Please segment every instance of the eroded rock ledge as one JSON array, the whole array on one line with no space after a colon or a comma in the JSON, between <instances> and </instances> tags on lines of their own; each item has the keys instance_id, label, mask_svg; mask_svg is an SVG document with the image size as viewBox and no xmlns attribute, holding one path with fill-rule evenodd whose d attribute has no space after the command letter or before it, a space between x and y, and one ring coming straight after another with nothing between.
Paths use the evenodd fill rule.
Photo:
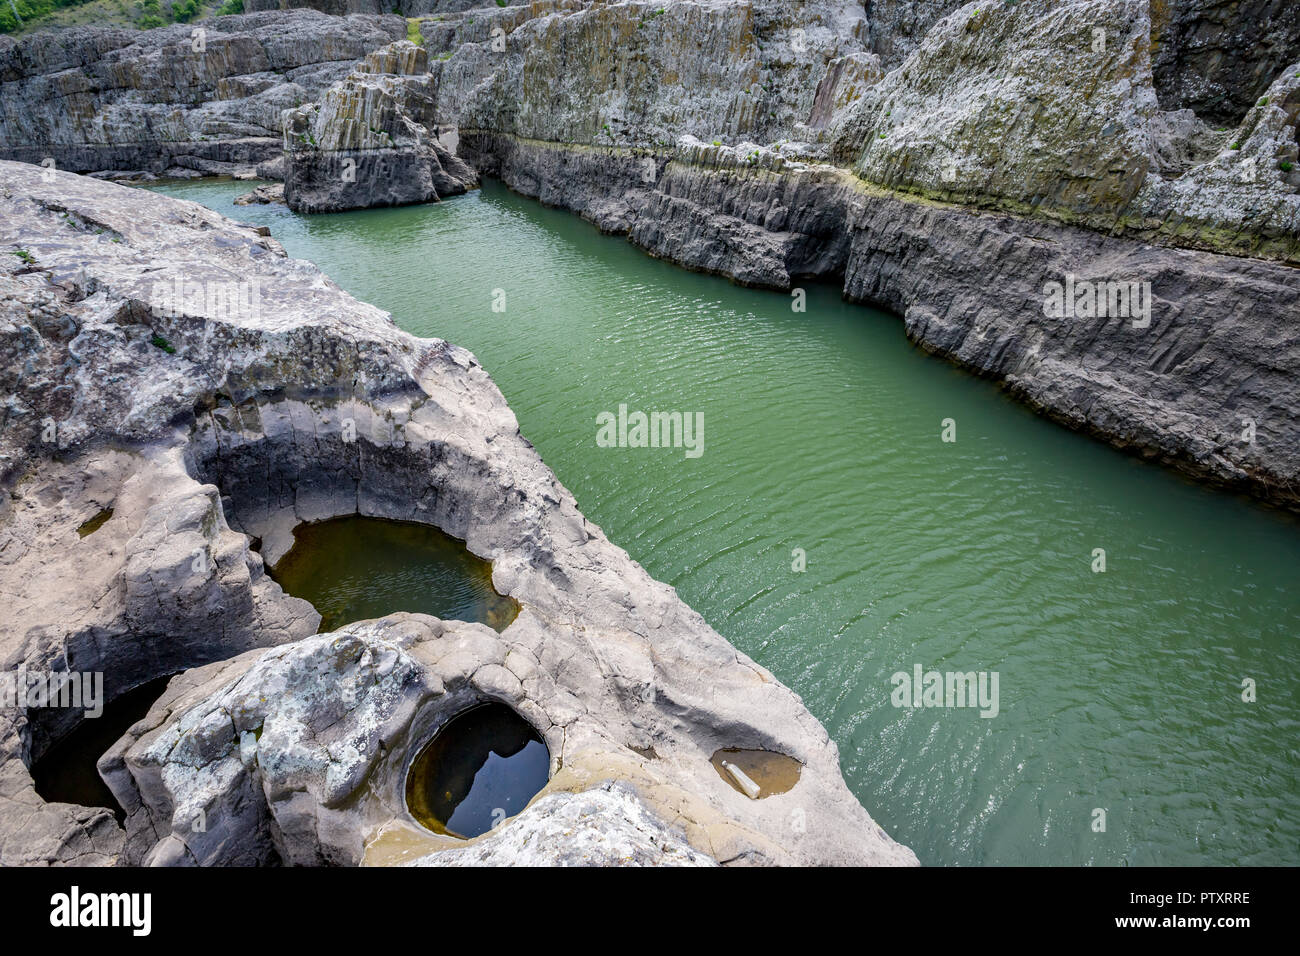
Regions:
<instances>
[{"instance_id":1,"label":"eroded rock ledge","mask_svg":"<svg viewBox=\"0 0 1300 956\"><path fill-rule=\"evenodd\" d=\"M877 827L842 782L835 745L793 692L734 648L590 523L530 446L488 373L462 348L401 333L385 313L350 298L310 264L286 258L274 240L196 205L60 172L44 183L39 167L0 161L0 244L2 256L4 407L0 585L9 599L0 640L5 669L104 670L110 697L151 678L181 670L157 705L99 765L128 814L125 832L103 811L42 802L27 769L67 727L68 712L37 709L0 714L0 864L480 862L545 861L915 864L915 856ZM401 613L315 637L319 616L266 577L263 558L283 550L295 522L355 513L435 524L493 563L493 584L521 604L520 616L499 635L485 627ZM552 780L526 814L441 858L449 845L404 817L398 785L411 752L456 710L483 698L514 706L547 740ZM789 754L803 765L794 789L753 801L724 782L709 760L723 746ZM257 280L260 297L233 308L168 300L176 279L206 287ZM597 815L575 846L548 836L574 812ZM77 528L110 507L112 518L82 538Z\"/></svg>"}]
</instances>

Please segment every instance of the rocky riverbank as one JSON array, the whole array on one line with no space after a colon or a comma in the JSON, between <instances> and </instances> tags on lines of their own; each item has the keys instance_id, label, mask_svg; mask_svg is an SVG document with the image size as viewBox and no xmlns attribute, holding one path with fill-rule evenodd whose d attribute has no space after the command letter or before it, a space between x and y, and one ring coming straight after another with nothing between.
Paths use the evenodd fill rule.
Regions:
<instances>
[{"instance_id":1,"label":"rocky riverbank","mask_svg":"<svg viewBox=\"0 0 1300 956\"><path fill-rule=\"evenodd\" d=\"M0 156L47 166L0 163L6 368L0 580L15 600L0 646L11 666L106 672L111 696L166 673L185 672L101 766L128 814L124 831L108 813L42 802L27 770L70 725L66 711L7 715L0 769L0 862L411 862L444 848L405 819L397 784L417 745L457 709L488 697L514 705L546 737L552 782L525 819L456 853L465 863L537 851L576 813L611 813L584 853L659 862L914 862L858 806L840 779L834 746L792 693L734 649L595 529L529 447L489 377L463 349L410 337L262 235L192 205L105 186L55 169L120 176L233 173L281 178L289 205L308 213L437 200L492 176L683 266L778 290L829 279L851 300L893 309L916 344L997 381L1041 413L1136 454L1300 511L1300 19L1291 5L1263 0L1232 13L1210 0L1029 0L1016 4L723 0L606 3L556 0L502 7L433 0L402 6L411 19L333 9L258 12L142 34L99 29L0 41ZM495 585L524 607L506 632L405 614L314 638L318 617L265 576L297 522L355 513L433 523L493 562ZM796 789L753 801L723 782L708 761L720 747L772 749L802 763ZM231 294L176 306L188 282ZM323 683L354 688L347 709L315 692Z\"/></svg>"},{"instance_id":2,"label":"rocky riverbank","mask_svg":"<svg viewBox=\"0 0 1300 956\"><path fill-rule=\"evenodd\" d=\"M193 204L69 174L0 161L5 410L0 582L10 602L0 639L6 670L104 672L109 698L158 676L182 671L148 715L99 764L128 817L122 830L109 811L43 802L27 770L78 717L69 708L4 709L0 756L0 863L352 863L412 861L463 842L430 834L412 823L400 787L413 753L450 717L482 699L510 704L541 733L551 753L551 779L527 817L476 839L456 860L509 862L526 827L543 837L578 806L596 814L583 838L590 863L634 856L646 862L909 864L916 858L877 827L842 782L835 745L791 691L734 648L591 524L530 446L493 381L466 350L400 332L385 313L350 298L311 265L286 258L274 240ZM298 522L354 513L437 525L493 564L493 585L522 607L505 631L404 613L313 637L320 616L269 579L264 568L287 550ZM751 799L724 780L709 760L722 748L761 749L791 756L801 765L794 789ZM558 863L573 848L552 842Z\"/></svg>"}]
</instances>

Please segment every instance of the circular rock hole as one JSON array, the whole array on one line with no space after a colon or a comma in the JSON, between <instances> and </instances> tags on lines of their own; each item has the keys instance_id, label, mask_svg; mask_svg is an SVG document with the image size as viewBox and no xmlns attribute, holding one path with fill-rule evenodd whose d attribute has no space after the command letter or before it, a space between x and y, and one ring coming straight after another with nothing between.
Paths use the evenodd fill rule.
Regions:
<instances>
[{"instance_id":1,"label":"circular rock hole","mask_svg":"<svg viewBox=\"0 0 1300 956\"><path fill-rule=\"evenodd\" d=\"M120 825L127 815L97 771L97 762L134 724L143 719L167 687L172 675L165 675L123 693L105 705L99 717L86 717L68 734L52 745L31 768L36 792L47 801L90 807L102 807L112 810Z\"/></svg>"},{"instance_id":2,"label":"circular rock hole","mask_svg":"<svg viewBox=\"0 0 1300 956\"><path fill-rule=\"evenodd\" d=\"M406 777L406 799L408 808L417 821L434 832L467 839L486 832L499 822L520 812L546 784L549 777L549 751L536 730L512 709L500 703L486 703L467 710L450 719L416 757Z\"/></svg>"}]
</instances>

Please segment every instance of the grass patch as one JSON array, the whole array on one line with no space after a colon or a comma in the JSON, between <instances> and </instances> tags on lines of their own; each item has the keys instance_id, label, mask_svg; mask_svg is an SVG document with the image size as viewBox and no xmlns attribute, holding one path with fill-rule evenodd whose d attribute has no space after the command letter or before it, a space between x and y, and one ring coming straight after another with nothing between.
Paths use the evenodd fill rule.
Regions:
<instances>
[{"instance_id":1,"label":"grass patch","mask_svg":"<svg viewBox=\"0 0 1300 956\"><path fill-rule=\"evenodd\" d=\"M149 29L171 23L183 23L201 19L209 13L223 14L243 12L243 0L175 0L169 5L167 0L53 0L0 0L0 33L18 36L40 30L61 29L77 26L111 26L140 29Z\"/></svg>"},{"instance_id":2,"label":"grass patch","mask_svg":"<svg viewBox=\"0 0 1300 956\"><path fill-rule=\"evenodd\" d=\"M169 354L176 354L176 348L159 334L154 333L150 340L150 344L164 351Z\"/></svg>"}]
</instances>

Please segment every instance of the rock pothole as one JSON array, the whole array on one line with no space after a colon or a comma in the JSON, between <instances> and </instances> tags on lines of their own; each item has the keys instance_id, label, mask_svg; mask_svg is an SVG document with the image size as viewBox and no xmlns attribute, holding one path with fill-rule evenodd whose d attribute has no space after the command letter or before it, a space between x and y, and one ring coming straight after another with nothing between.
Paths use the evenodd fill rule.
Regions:
<instances>
[{"instance_id":1,"label":"rock pothole","mask_svg":"<svg viewBox=\"0 0 1300 956\"><path fill-rule=\"evenodd\" d=\"M480 836L522 811L549 780L550 753L538 732L522 717L503 703L489 702L472 707L452 717L419 752L408 771L405 788L407 808L419 823L436 833L465 838Z\"/></svg>"},{"instance_id":2,"label":"rock pothole","mask_svg":"<svg viewBox=\"0 0 1300 956\"><path fill-rule=\"evenodd\" d=\"M97 763L131 726L143 718L165 690L170 679L169 675L160 677L127 691L104 705L102 713L94 717L88 715L70 732L50 746L31 769L36 791L46 801L88 807L101 807L111 810L119 824L125 823L126 812L100 775Z\"/></svg>"},{"instance_id":3,"label":"rock pothole","mask_svg":"<svg viewBox=\"0 0 1300 956\"><path fill-rule=\"evenodd\" d=\"M429 525L353 515L299 525L294 531L294 545L270 570L271 576L288 594L309 601L321 615L320 632L331 631L351 622L376 618L398 611L425 613L441 618L483 623L500 632L519 615L519 603L493 589L491 563L471 554L462 542Z\"/></svg>"},{"instance_id":4,"label":"rock pothole","mask_svg":"<svg viewBox=\"0 0 1300 956\"><path fill-rule=\"evenodd\" d=\"M113 508L104 508L81 524L77 529L78 536L82 538L87 537L97 531L110 520L113 514Z\"/></svg>"}]
</instances>

